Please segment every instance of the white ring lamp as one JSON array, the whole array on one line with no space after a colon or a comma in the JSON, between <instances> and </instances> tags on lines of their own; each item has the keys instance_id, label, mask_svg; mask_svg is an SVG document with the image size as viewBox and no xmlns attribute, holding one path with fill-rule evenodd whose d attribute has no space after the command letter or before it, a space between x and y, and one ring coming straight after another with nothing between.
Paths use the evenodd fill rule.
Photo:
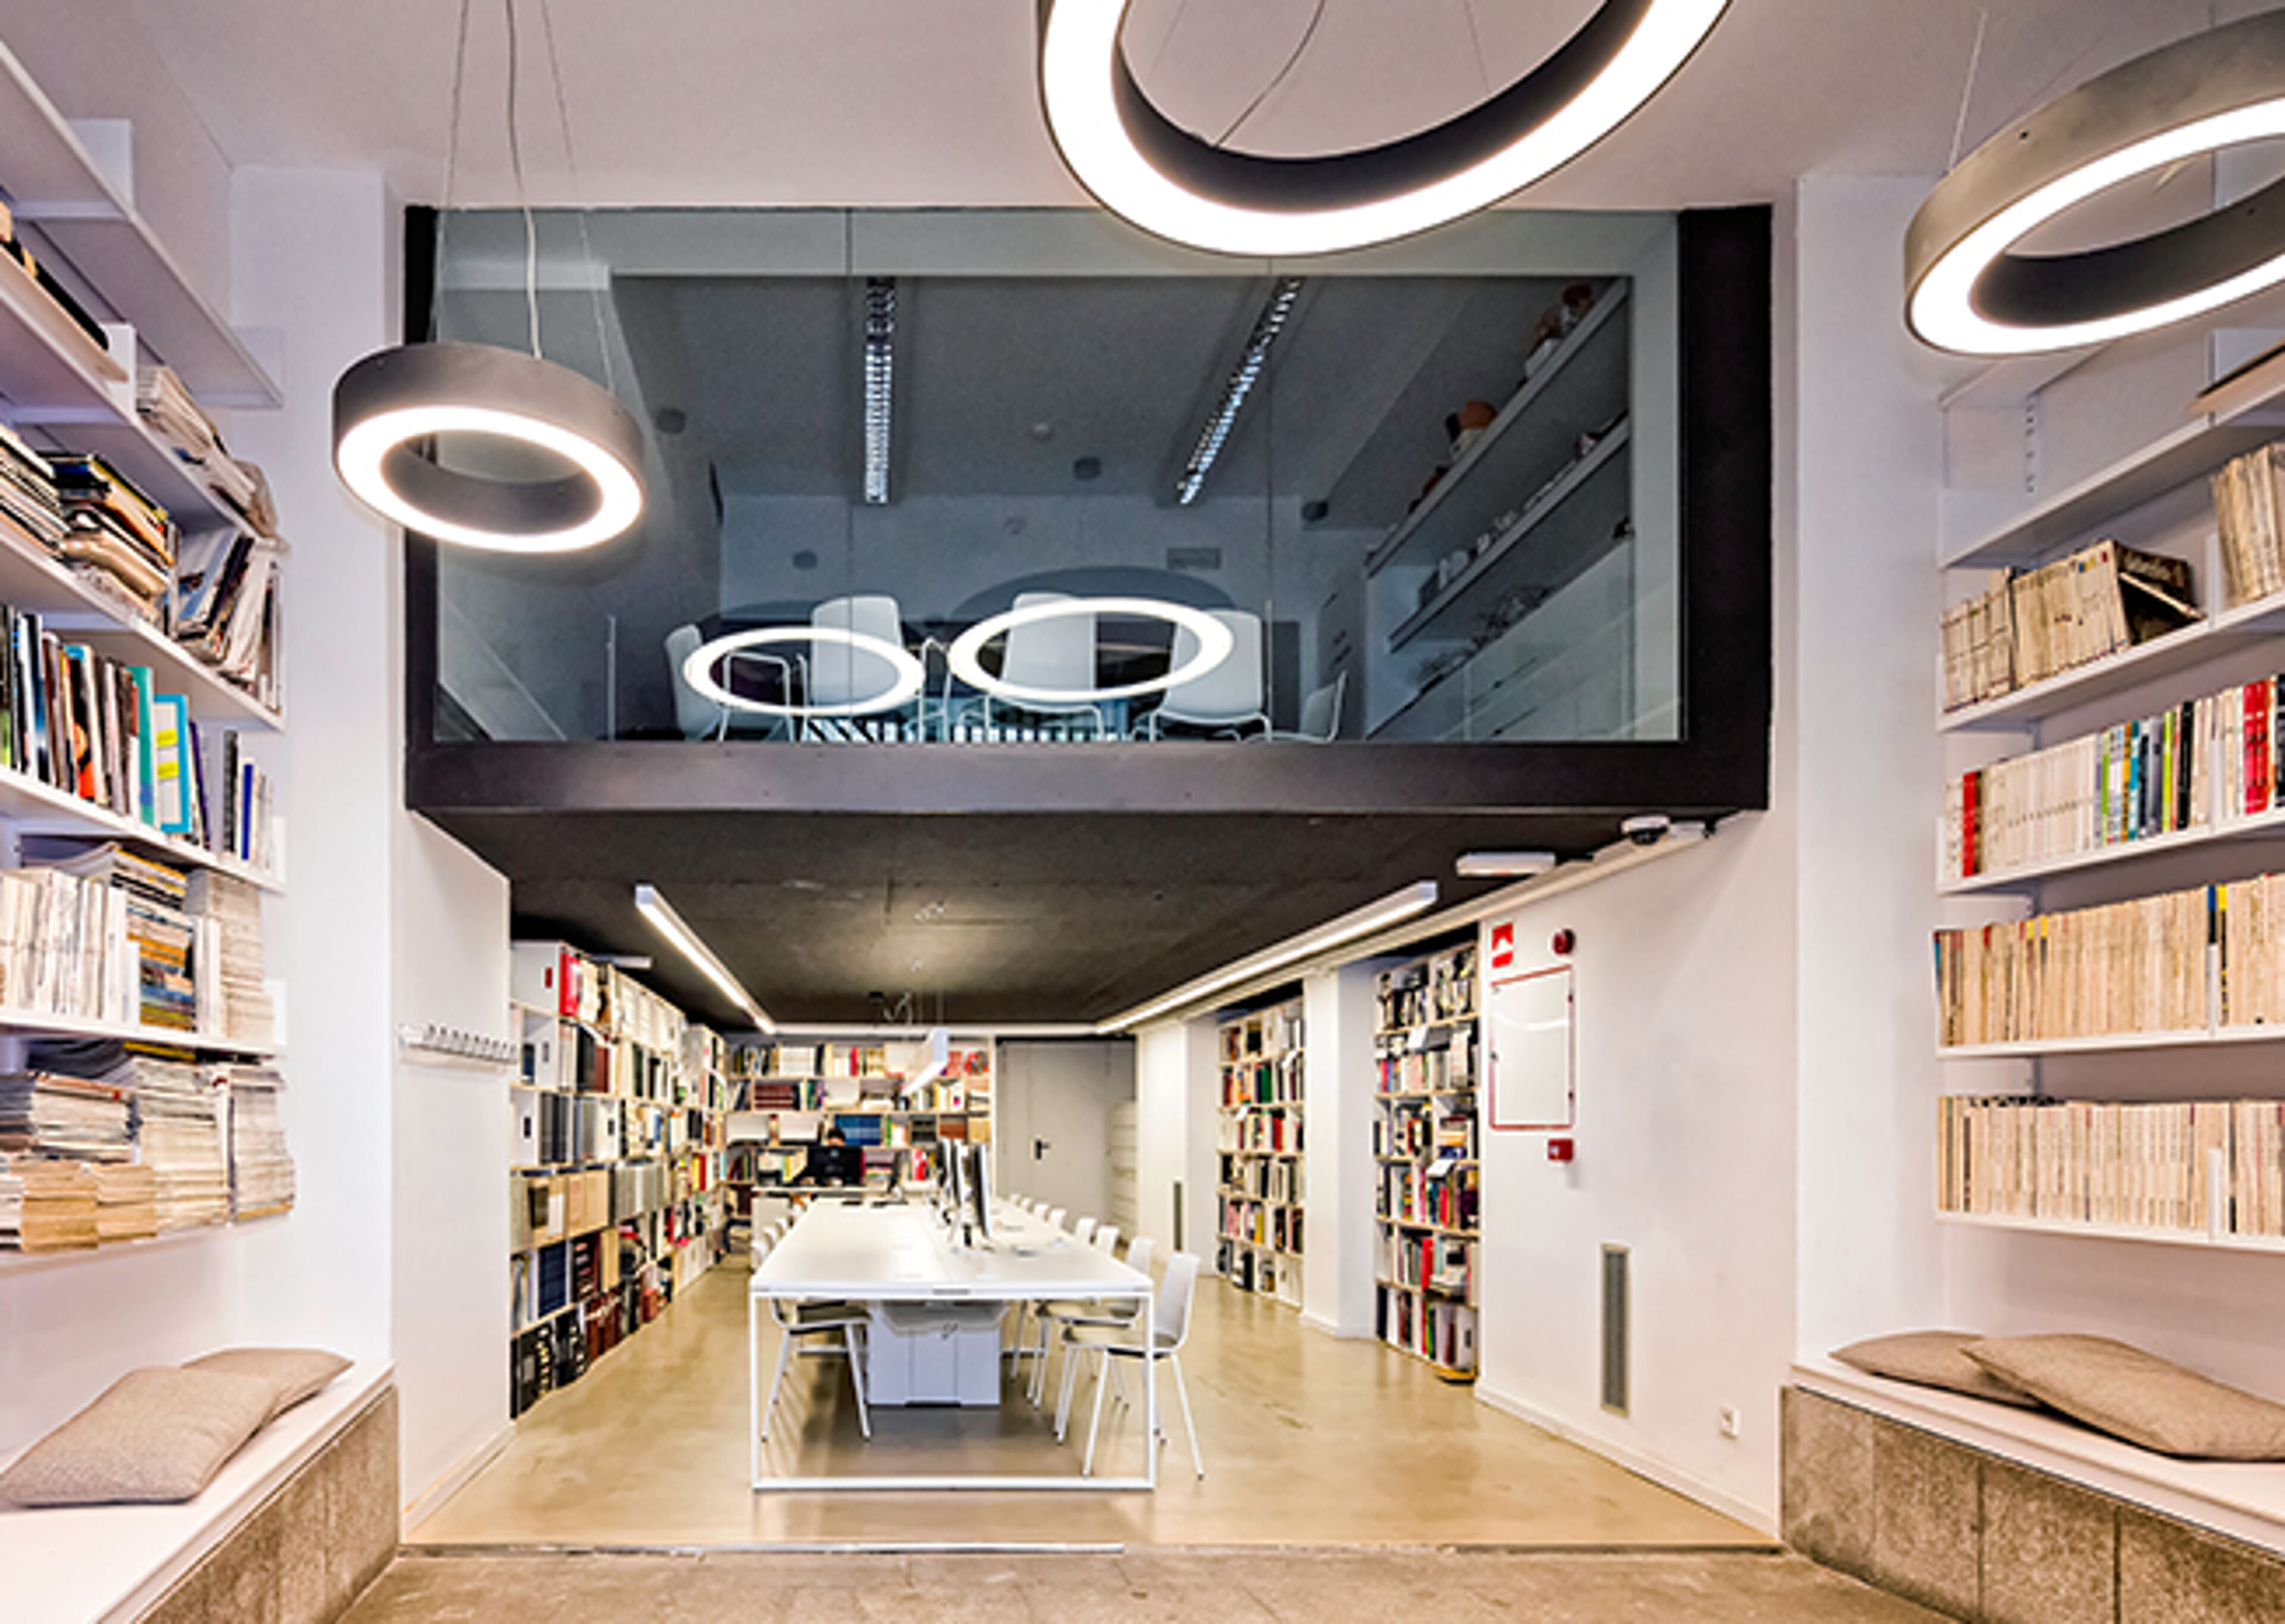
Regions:
<instances>
[{"instance_id":1,"label":"white ring lamp","mask_svg":"<svg viewBox=\"0 0 2285 1624\"><path fill-rule=\"evenodd\" d=\"M918 696L925 684L925 668L907 649L883 639L848 628L826 625L787 625L759 628L723 635L694 649L685 659L681 673L691 688L710 702L734 710L797 718L860 716L896 708ZM891 667L895 679L879 694L829 705L780 705L736 694L714 679L714 668L726 657L749 648L789 643L844 646L878 656Z\"/></svg>"},{"instance_id":2,"label":"white ring lamp","mask_svg":"<svg viewBox=\"0 0 2285 1624\"><path fill-rule=\"evenodd\" d=\"M2285 181L2182 225L2117 244L2070 254L2024 255L2012 251L2032 232L2108 189L2174 164L2242 144L2285 135L2285 12L2269 12L2176 43L2088 81L1988 140L1936 186L1912 222L1906 237L1907 319L1914 333L1932 347L1968 355L2010 356L2093 346L2191 318L2285 281Z\"/></svg>"},{"instance_id":3,"label":"white ring lamp","mask_svg":"<svg viewBox=\"0 0 2285 1624\"><path fill-rule=\"evenodd\" d=\"M1246 153L1216 145L1169 121L1139 88L1119 40L1129 0L1039 0L1040 91L1049 133L1075 178L1106 208L1144 230L1178 243L1232 255L1279 255L1326 253L1382 242L1426 231L1487 208L1572 161L1631 116L1682 67L1722 16L1728 0L1608 0L1548 59L1493 97L1442 124L1380 145L1321 156L1290 158Z\"/></svg>"},{"instance_id":4,"label":"white ring lamp","mask_svg":"<svg viewBox=\"0 0 2285 1624\"><path fill-rule=\"evenodd\" d=\"M1081 704L1141 696L1166 690L1210 671L1229 656L1236 640L1228 627L1205 611L1162 600L1130 598L1068 598L1033 603L988 617L966 630L953 642L946 656L953 674L973 688L1015 703ZM1010 683L985 669L979 657L985 645L1016 627L1080 615L1097 616L1120 616L1161 621L1189 631L1198 639L1199 648L1190 660L1158 677L1121 686L1072 690L1046 688Z\"/></svg>"},{"instance_id":5,"label":"white ring lamp","mask_svg":"<svg viewBox=\"0 0 2285 1624\"><path fill-rule=\"evenodd\" d=\"M631 528L643 510L641 432L616 398L573 370L518 352L471 343L426 343L393 348L365 357L342 374L334 389L335 464L342 481L357 498L384 518L440 542L491 551L535 553L567 552L600 545ZM433 435L454 433L484 435L520 443L568 460L575 472L550 482L502 481L447 468L418 447Z\"/></svg>"}]
</instances>

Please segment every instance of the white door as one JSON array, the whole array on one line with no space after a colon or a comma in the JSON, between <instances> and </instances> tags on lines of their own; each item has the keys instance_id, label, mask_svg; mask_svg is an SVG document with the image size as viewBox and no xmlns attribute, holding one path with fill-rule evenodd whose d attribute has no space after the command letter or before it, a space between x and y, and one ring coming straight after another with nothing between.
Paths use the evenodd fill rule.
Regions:
<instances>
[{"instance_id":1,"label":"white door","mask_svg":"<svg viewBox=\"0 0 2285 1624\"><path fill-rule=\"evenodd\" d=\"M1126 1042L1004 1040L1001 1045L995 1129L995 1179L1001 1189L1067 1209L1071 1218L1111 1220L1111 1119L1113 1110L1134 1102L1133 1047Z\"/></svg>"}]
</instances>

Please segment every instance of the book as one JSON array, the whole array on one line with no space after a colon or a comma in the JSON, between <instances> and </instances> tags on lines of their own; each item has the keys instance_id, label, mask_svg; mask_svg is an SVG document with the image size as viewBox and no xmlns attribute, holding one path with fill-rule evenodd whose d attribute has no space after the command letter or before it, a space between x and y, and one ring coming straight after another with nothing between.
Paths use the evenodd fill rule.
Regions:
<instances>
[{"instance_id":1,"label":"book","mask_svg":"<svg viewBox=\"0 0 2285 1624\"><path fill-rule=\"evenodd\" d=\"M1943 707L1950 711L1998 697L2194 624L2203 617L2195 598L2191 566L2184 560L2146 553L2106 538L2061 559L2018 575L1998 571L1983 589L1948 608L1941 625Z\"/></svg>"}]
</instances>

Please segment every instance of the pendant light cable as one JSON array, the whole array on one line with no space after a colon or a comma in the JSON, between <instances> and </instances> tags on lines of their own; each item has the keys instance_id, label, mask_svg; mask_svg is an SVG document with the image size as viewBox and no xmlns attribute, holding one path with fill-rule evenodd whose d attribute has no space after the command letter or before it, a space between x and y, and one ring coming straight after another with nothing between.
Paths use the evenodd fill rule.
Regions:
<instances>
[{"instance_id":1,"label":"pendant light cable","mask_svg":"<svg viewBox=\"0 0 2285 1624\"><path fill-rule=\"evenodd\" d=\"M1323 20L1327 0L1315 0L1315 5L1309 21L1284 63L1274 76L1213 143L1218 147L1226 145L1242 126L1248 122L1269 97L1286 82L1305 53Z\"/></svg>"},{"instance_id":2,"label":"pendant light cable","mask_svg":"<svg viewBox=\"0 0 2285 1624\"><path fill-rule=\"evenodd\" d=\"M460 0L448 124L448 136L432 270L430 306L428 313L430 337L442 340L444 303L442 294L443 270L446 263L445 234L452 211L457 176L467 62L473 0Z\"/></svg>"},{"instance_id":3,"label":"pendant light cable","mask_svg":"<svg viewBox=\"0 0 2285 1624\"><path fill-rule=\"evenodd\" d=\"M506 140L518 205L523 223L525 247L525 290L531 354L535 359L544 359L541 348L539 311L537 293L537 262L536 227L530 202L522 154L518 119L519 66L518 31L515 0L504 0L507 27L506 60Z\"/></svg>"},{"instance_id":4,"label":"pendant light cable","mask_svg":"<svg viewBox=\"0 0 2285 1624\"><path fill-rule=\"evenodd\" d=\"M540 15L574 203L583 256L590 277L591 308L606 389L616 392L614 363L606 332L600 282L595 279L597 266L589 233L585 190L579 172L549 0L539 0Z\"/></svg>"},{"instance_id":5,"label":"pendant light cable","mask_svg":"<svg viewBox=\"0 0 2285 1624\"><path fill-rule=\"evenodd\" d=\"M1472 0L1463 0L1463 8L1479 73L1480 88L1488 94L1491 90L1492 85Z\"/></svg>"},{"instance_id":6,"label":"pendant light cable","mask_svg":"<svg viewBox=\"0 0 2285 1624\"><path fill-rule=\"evenodd\" d=\"M1957 115L1954 133L1946 168L1947 172L1958 166L1973 93L1978 76L1990 16L1989 0L1981 12Z\"/></svg>"}]
</instances>

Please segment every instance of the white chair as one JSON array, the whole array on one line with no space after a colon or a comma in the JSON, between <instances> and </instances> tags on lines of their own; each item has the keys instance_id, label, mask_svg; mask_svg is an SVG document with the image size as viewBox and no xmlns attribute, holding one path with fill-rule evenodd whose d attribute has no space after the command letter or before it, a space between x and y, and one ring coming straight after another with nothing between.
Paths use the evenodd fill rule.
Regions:
<instances>
[{"instance_id":1,"label":"white chair","mask_svg":"<svg viewBox=\"0 0 2285 1624\"><path fill-rule=\"evenodd\" d=\"M1001 679L1012 686L1070 693L1086 693L1097 687L1095 616L1088 611L1016 624L1004 634ZM987 693L980 704L986 737L993 732L994 709L1025 716L1083 717L1091 721L1094 735L1102 736L1106 729L1099 705L1087 701L1060 702L1000 699ZM1071 594L1053 592L1018 593L1014 601L1014 609L1072 601Z\"/></svg>"},{"instance_id":2,"label":"white chair","mask_svg":"<svg viewBox=\"0 0 2285 1624\"><path fill-rule=\"evenodd\" d=\"M862 1305L849 1303L799 1303L773 1298L770 1309L781 1330L780 1350L769 1396L761 1414L760 1438L766 1442L771 1421L790 1361L797 1356L844 1358L848 1364L863 1437L870 1439L869 1412L864 1388L862 1356L869 1313ZM798 1347L797 1343L827 1336L836 1339L832 1345Z\"/></svg>"},{"instance_id":3,"label":"white chair","mask_svg":"<svg viewBox=\"0 0 2285 1624\"><path fill-rule=\"evenodd\" d=\"M1120 1231L1117 1225L1103 1225L1097 1228L1091 1237L1091 1243L1095 1250L1115 1256L1117 1243Z\"/></svg>"},{"instance_id":4,"label":"white chair","mask_svg":"<svg viewBox=\"0 0 2285 1624\"><path fill-rule=\"evenodd\" d=\"M1091 1243L1098 1221L1090 1216L1075 1220L1072 1228L1072 1238L1084 1245Z\"/></svg>"},{"instance_id":5,"label":"white chair","mask_svg":"<svg viewBox=\"0 0 2285 1624\"><path fill-rule=\"evenodd\" d=\"M1055 1300L1040 1305L1037 1344L1022 1351L1034 1361L1030 1399L1036 1408L1044 1395L1047 1366L1056 1331L1078 1324L1130 1325L1137 1315L1136 1305L1127 1302ZM1150 1275L1156 1243L1148 1236L1135 1236L1129 1243L1126 1262L1146 1277ZM1061 1440L1070 1397L1072 1361L1066 1357L1064 1385L1057 1408L1057 1438Z\"/></svg>"},{"instance_id":6,"label":"white chair","mask_svg":"<svg viewBox=\"0 0 2285 1624\"><path fill-rule=\"evenodd\" d=\"M876 651L851 644L821 641L813 644L803 663L805 702L816 707L861 706L845 718L813 718L806 727L811 732L841 730L850 719L913 708L911 700L896 706L886 702L898 674L888 660ZM853 632L899 648L905 645L899 600L887 594L864 594L828 600L817 605L810 616L812 628Z\"/></svg>"},{"instance_id":7,"label":"white chair","mask_svg":"<svg viewBox=\"0 0 2285 1624\"><path fill-rule=\"evenodd\" d=\"M1057 1207L1049 1211L1047 1220L1051 1227L1058 1230L1063 1228L1067 1209Z\"/></svg>"},{"instance_id":8,"label":"white chair","mask_svg":"<svg viewBox=\"0 0 2285 1624\"><path fill-rule=\"evenodd\" d=\"M1214 609L1208 613L1232 634L1232 648L1224 659L1208 670L1168 689L1158 707L1143 719L1132 736L1157 741L1168 723L1237 736L1256 726L1265 737L1272 727L1263 704L1262 624L1259 616L1239 609ZM1176 625L1173 648L1173 670L1196 659L1201 648L1198 638L1188 626Z\"/></svg>"},{"instance_id":9,"label":"white chair","mask_svg":"<svg viewBox=\"0 0 2285 1624\"><path fill-rule=\"evenodd\" d=\"M732 732L759 736L783 731L786 718L758 712L736 711L704 698L690 684L684 671L688 656L703 645L703 637L696 624L682 624L670 631L664 642L675 706L677 729L687 741L727 737ZM790 695L790 663L759 648L732 652L717 664L734 668L738 662L748 661L775 667L781 679L780 693Z\"/></svg>"},{"instance_id":10,"label":"white chair","mask_svg":"<svg viewBox=\"0 0 2285 1624\"><path fill-rule=\"evenodd\" d=\"M1290 731L1274 730L1259 737L1276 741L1326 743L1338 738L1347 672L1343 671L1331 681L1312 691L1303 701L1297 729Z\"/></svg>"},{"instance_id":11,"label":"white chair","mask_svg":"<svg viewBox=\"0 0 2285 1624\"><path fill-rule=\"evenodd\" d=\"M1180 1360L1190 1321L1199 1261L1195 1253L1172 1253L1151 1309L1150 1342L1146 1343L1134 1323L1114 1326L1077 1325L1066 1330L1063 1340L1065 1355L1065 1400L1058 1410L1065 1420L1069 1413L1068 1395L1075 1385L1077 1361L1090 1353L1098 1356L1097 1381L1082 1474L1090 1477L1112 1360L1142 1361L1155 1350L1157 1362L1172 1367L1176 1393L1190 1445L1196 1474L1203 1479L1203 1464Z\"/></svg>"}]
</instances>

